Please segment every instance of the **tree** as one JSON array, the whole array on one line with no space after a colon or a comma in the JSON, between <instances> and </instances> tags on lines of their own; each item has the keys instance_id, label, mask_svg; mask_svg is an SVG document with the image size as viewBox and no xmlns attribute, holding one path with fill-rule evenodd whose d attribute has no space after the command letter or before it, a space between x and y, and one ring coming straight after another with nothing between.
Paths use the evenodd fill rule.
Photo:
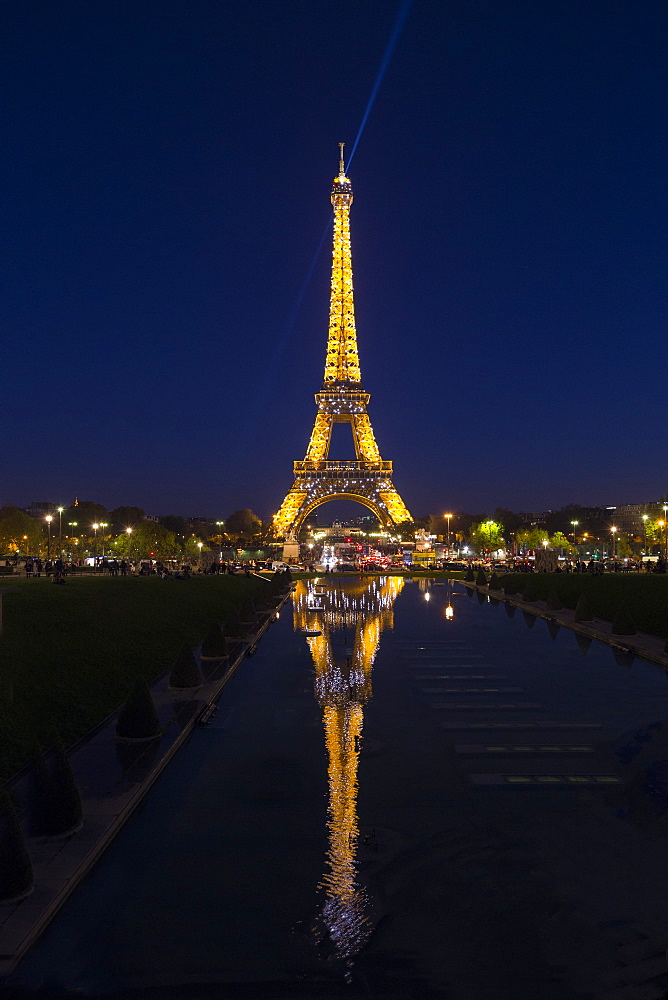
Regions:
<instances>
[{"instance_id":1,"label":"tree","mask_svg":"<svg viewBox=\"0 0 668 1000\"><path fill-rule=\"evenodd\" d=\"M168 530L172 532L176 535L181 535L186 536L191 530L189 521L185 518L177 515L169 514L158 518L159 523Z\"/></svg>"},{"instance_id":2,"label":"tree","mask_svg":"<svg viewBox=\"0 0 668 1000\"><path fill-rule=\"evenodd\" d=\"M22 553L34 553L38 551L43 535L43 525L41 521L14 507L8 506L0 509L0 553L4 553L20 551Z\"/></svg>"},{"instance_id":3,"label":"tree","mask_svg":"<svg viewBox=\"0 0 668 1000\"><path fill-rule=\"evenodd\" d=\"M133 506L119 506L110 512L108 519L112 527L112 531L116 533L124 530L128 527L134 527L145 519L145 512L142 508Z\"/></svg>"},{"instance_id":4,"label":"tree","mask_svg":"<svg viewBox=\"0 0 668 1000\"><path fill-rule=\"evenodd\" d=\"M129 536L126 548L126 552L129 557L135 559L149 558L164 559L173 558L181 551L181 547L177 546L175 536L158 522L145 520L135 527ZM119 553L122 546L119 545Z\"/></svg>"},{"instance_id":5,"label":"tree","mask_svg":"<svg viewBox=\"0 0 668 1000\"><path fill-rule=\"evenodd\" d=\"M251 538L261 533L262 523L260 518L251 510L247 508L234 511L225 520L225 525L226 533L233 536Z\"/></svg>"},{"instance_id":6,"label":"tree","mask_svg":"<svg viewBox=\"0 0 668 1000\"><path fill-rule=\"evenodd\" d=\"M107 510L103 505L95 503L91 501L81 501L74 505L70 506L63 511L62 518L63 526L72 521L78 522L78 526L77 533L82 535L89 532L93 523L110 522L110 516Z\"/></svg>"},{"instance_id":7,"label":"tree","mask_svg":"<svg viewBox=\"0 0 668 1000\"><path fill-rule=\"evenodd\" d=\"M543 545L543 543L548 541L548 532L544 529L532 526L516 532L516 540L521 549L525 552L539 550Z\"/></svg>"},{"instance_id":8,"label":"tree","mask_svg":"<svg viewBox=\"0 0 668 1000\"><path fill-rule=\"evenodd\" d=\"M633 555L633 551L628 534L618 534L615 547L616 553L620 558L628 558Z\"/></svg>"},{"instance_id":9,"label":"tree","mask_svg":"<svg viewBox=\"0 0 668 1000\"><path fill-rule=\"evenodd\" d=\"M503 532L503 526L497 522L490 520L485 520L471 525L470 537L473 547L481 554L486 551L491 552L503 547L504 543Z\"/></svg>"},{"instance_id":10,"label":"tree","mask_svg":"<svg viewBox=\"0 0 668 1000\"><path fill-rule=\"evenodd\" d=\"M558 531L553 534L549 539L549 549L567 549L572 545L562 532Z\"/></svg>"},{"instance_id":11,"label":"tree","mask_svg":"<svg viewBox=\"0 0 668 1000\"><path fill-rule=\"evenodd\" d=\"M499 507L494 510L493 519L502 525L505 534L512 534L516 532L520 525L520 520L519 515L508 509Z\"/></svg>"},{"instance_id":12,"label":"tree","mask_svg":"<svg viewBox=\"0 0 668 1000\"><path fill-rule=\"evenodd\" d=\"M665 526L661 526L658 519L654 519L648 518L644 523L644 534L647 540L647 546L651 548L654 545L660 544L663 538L663 531L666 530Z\"/></svg>"}]
</instances>

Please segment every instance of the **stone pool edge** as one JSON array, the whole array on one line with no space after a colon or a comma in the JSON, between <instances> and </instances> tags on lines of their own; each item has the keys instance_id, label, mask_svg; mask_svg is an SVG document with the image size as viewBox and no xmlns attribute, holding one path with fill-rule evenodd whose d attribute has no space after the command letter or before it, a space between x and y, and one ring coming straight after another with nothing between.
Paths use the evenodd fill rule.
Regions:
<instances>
[{"instance_id":1,"label":"stone pool edge","mask_svg":"<svg viewBox=\"0 0 668 1000\"><path fill-rule=\"evenodd\" d=\"M483 594L494 600L509 604L529 613L568 628L589 638L598 640L614 648L635 654L668 669L668 658L665 640L653 635L639 632L634 635L618 635L611 632L612 622L594 617L592 625L575 621L575 612L565 608L558 611L546 610L546 601L526 602L515 597L507 596L501 591L497 591L468 581L458 581L469 589Z\"/></svg>"}]
</instances>

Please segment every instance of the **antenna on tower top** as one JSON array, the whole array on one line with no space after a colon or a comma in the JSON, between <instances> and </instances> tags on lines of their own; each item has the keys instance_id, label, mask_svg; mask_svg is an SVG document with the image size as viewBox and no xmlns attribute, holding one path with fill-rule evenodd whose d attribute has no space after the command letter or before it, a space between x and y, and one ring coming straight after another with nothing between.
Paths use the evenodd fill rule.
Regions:
<instances>
[{"instance_id":1,"label":"antenna on tower top","mask_svg":"<svg viewBox=\"0 0 668 1000\"><path fill-rule=\"evenodd\" d=\"M340 175L344 175L345 171L344 162L344 149L345 143L340 141L339 145L340 149L340 165L339 163L340 171Z\"/></svg>"}]
</instances>

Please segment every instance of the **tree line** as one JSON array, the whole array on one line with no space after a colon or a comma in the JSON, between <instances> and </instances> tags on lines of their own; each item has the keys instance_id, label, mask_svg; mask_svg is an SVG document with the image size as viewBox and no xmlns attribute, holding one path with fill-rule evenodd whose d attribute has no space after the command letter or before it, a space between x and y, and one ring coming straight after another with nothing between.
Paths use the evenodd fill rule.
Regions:
<instances>
[{"instance_id":1,"label":"tree line","mask_svg":"<svg viewBox=\"0 0 668 1000\"><path fill-rule=\"evenodd\" d=\"M45 554L49 548L54 557L59 553L61 537L66 551L78 556L103 553L111 557L137 559L153 557L163 559L182 556L195 557L203 550L252 547L261 544L266 530L262 520L249 508L235 511L217 523L172 514L150 519L140 506L120 506L110 510L94 501L80 501L73 505L55 510L51 515L50 526L45 516L34 516L15 506L0 507L0 556Z\"/></svg>"}]
</instances>

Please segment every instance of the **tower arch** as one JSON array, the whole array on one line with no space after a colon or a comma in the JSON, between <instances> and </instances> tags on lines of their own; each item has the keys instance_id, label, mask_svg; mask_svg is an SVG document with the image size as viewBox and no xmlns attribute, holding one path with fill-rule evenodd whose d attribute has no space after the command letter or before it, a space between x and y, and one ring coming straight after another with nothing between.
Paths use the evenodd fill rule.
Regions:
<instances>
[{"instance_id":1,"label":"tower arch","mask_svg":"<svg viewBox=\"0 0 668 1000\"><path fill-rule=\"evenodd\" d=\"M303 506L293 524L292 530L298 532L303 524L310 516L313 511L324 504L337 499L347 499L359 503L369 510L376 516L383 527L391 527L394 522L387 516L387 511L367 496L350 492L337 492L318 498Z\"/></svg>"}]
</instances>

